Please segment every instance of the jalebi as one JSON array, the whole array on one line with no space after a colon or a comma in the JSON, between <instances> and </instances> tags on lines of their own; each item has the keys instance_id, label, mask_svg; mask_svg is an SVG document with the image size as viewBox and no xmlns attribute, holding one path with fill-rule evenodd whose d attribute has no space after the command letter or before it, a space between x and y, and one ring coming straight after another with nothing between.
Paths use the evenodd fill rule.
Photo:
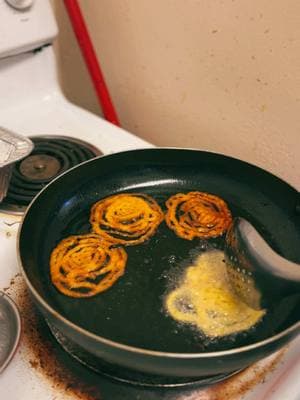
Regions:
<instances>
[{"instance_id":1,"label":"jalebi","mask_svg":"<svg viewBox=\"0 0 300 400\"><path fill-rule=\"evenodd\" d=\"M214 195L207 193L194 191L186 194L180 193L173 195L166 201L167 211L165 218L166 222L170 229L174 230L179 237L189 240L196 238L213 238L223 234L228 228L232 220L231 213L224 200Z\"/></svg>"},{"instance_id":2,"label":"jalebi","mask_svg":"<svg viewBox=\"0 0 300 400\"><path fill-rule=\"evenodd\" d=\"M148 195L136 193L123 193L104 198L93 205L91 210L90 219L93 232L99 235L108 241L114 244L122 244L126 246L139 244L144 242L154 234L156 229L165 217L160 207L154 199Z\"/></svg>"},{"instance_id":3,"label":"jalebi","mask_svg":"<svg viewBox=\"0 0 300 400\"><path fill-rule=\"evenodd\" d=\"M209 251L202 254L186 269L183 278L180 282L179 286L171 291L167 296L165 302L166 308L168 312L173 318L179 322L192 324L209 337L220 337L233 334L250 329L256 325L267 312L259 307L256 309L249 307L232 288L230 280L227 274L227 267L224 261L224 253L218 250L216 251ZM240 272L240 280L244 274Z\"/></svg>"},{"instance_id":4,"label":"jalebi","mask_svg":"<svg viewBox=\"0 0 300 400\"><path fill-rule=\"evenodd\" d=\"M124 274L127 258L127 254L123 248L113 248L96 234L87 234L85 235L74 235L62 240L54 249L51 254L50 261L50 274L52 282L59 291L67 296L79 298L93 296L108 289L115 283L118 278Z\"/></svg>"}]
</instances>

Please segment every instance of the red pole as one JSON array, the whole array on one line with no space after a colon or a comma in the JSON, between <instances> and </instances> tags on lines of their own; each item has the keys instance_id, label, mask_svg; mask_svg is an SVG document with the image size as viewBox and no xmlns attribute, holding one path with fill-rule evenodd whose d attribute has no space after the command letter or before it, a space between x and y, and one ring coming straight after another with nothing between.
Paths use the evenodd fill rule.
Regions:
<instances>
[{"instance_id":1,"label":"red pole","mask_svg":"<svg viewBox=\"0 0 300 400\"><path fill-rule=\"evenodd\" d=\"M120 124L114 107L99 63L88 31L77 0L64 0L65 5L75 34L93 83L100 104L105 118L110 122L120 127Z\"/></svg>"}]
</instances>

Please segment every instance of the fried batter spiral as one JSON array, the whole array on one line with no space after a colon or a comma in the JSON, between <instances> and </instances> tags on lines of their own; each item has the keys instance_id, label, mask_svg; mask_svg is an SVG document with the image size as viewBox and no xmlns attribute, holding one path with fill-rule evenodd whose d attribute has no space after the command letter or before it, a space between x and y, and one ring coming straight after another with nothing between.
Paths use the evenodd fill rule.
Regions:
<instances>
[{"instance_id":1,"label":"fried batter spiral","mask_svg":"<svg viewBox=\"0 0 300 400\"><path fill-rule=\"evenodd\" d=\"M91 210L90 221L93 231L108 241L115 244L122 244L126 246L139 244L144 242L154 234L157 227L162 221L164 217L161 208L153 198L147 195L137 193L133 194L129 193L114 195L103 199L94 204Z\"/></svg>"},{"instance_id":2,"label":"fried batter spiral","mask_svg":"<svg viewBox=\"0 0 300 400\"><path fill-rule=\"evenodd\" d=\"M87 234L85 235L74 235L62 240L51 253L50 262L50 273L52 282L60 292L68 296L77 298L90 297L106 290L112 286L118 278L124 274L127 258L127 254L123 248L112 248L97 235L93 234Z\"/></svg>"},{"instance_id":3,"label":"fried batter spiral","mask_svg":"<svg viewBox=\"0 0 300 400\"><path fill-rule=\"evenodd\" d=\"M228 228L232 220L231 213L226 204L222 199L214 195L202 192L195 191L186 194L180 193L174 195L169 198L166 203L167 209L165 220L170 229L174 230L179 237L190 240L197 238L212 238L223 234Z\"/></svg>"}]
</instances>

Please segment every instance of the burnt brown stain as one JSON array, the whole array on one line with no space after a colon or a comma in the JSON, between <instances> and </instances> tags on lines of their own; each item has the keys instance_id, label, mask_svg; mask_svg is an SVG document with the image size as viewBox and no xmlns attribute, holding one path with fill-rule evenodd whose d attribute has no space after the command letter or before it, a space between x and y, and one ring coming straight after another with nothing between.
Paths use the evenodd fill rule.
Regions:
<instances>
[{"instance_id":1,"label":"burnt brown stain","mask_svg":"<svg viewBox=\"0 0 300 400\"><path fill-rule=\"evenodd\" d=\"M209 400L237 400L242 398L252 389L258 384L264 382L266 379L268 374L273 371L280 361L285 353L286 349L282 349L273 360L264 367L259 368L259 363L253 365L249 367L240 373L215 386L208 389L208 395ZM247 379L243 378L248 375Z\"/></svg>"},{"instance_id":2,"label":"burnt brown stain","mask_svg":"<svg viewBox=\"0 0 300 400\"><path fill-rule=\"evenodd\" d=\"M44 376L52 387L64 394L74 394L74 399L91 400L102 400L98 392L94 393L97 388L91 386L89 381L82 381L82 377L78 376L79 372L66 365L64 360L59 358L59 351L56 351L56 347L45 322L37 311L27 290L26 286L21 277L16 277L11 280L10 287L5 290L16 302L21 312L23 333L22 338L22 344L26 349L26 356L29 366Z\"/></svg>"},{"instance_id":3,"label":"burnt brown stain","mask_svg":"<svg viewBox=\"0 0 300 400\"><path fill-rule=\"evenodd\" d=\"M21 312L23 325L22 345L25 349L24 356L28 366L44 377L52 387L62 395L68 394L73 396L75 400L130 400L236 400L240 400L259 383L263 382L279 363L286 349L279 352L271 361L262 366L258 363L222 382L206 389L193 388L185 389L170 389L166 388L154 389L143 388L112 381L89 370L74 360L65 352L59 346L51 334L43 318L36 309L21 276L19 274L10 281L10 286L4 289L16 302Z\"/></svg>"}]
</instances>

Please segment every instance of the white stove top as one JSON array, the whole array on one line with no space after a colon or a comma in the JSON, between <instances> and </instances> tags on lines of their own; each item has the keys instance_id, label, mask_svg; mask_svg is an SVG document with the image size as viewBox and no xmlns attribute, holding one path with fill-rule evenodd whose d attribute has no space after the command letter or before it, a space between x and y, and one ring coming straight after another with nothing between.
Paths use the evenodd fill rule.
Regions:
<instances>
[{"instance_id":1,"label":"white stove top","mask_svg":"<svg viewBox=\"0 0 300 400\"><path fill-rule=\"evenodd\" d=\"M300 364L300 337L287 347L252 366L237 379L233 379L206 389L197 389L182 394L166 390L166 397L157 397L157 400L163 399L172 400L300 400L299 384ZM67 390L64 386L60 385L54 380L49 378L49 374L43 372L43 369L35 367L36 355L32 355L32 347L24 334L17 353L7 368L0 376L0 398L14 400L76 400L82 398L71 390ZM0 290L9 287L8 292L19 304L24 286L22 277L15 275L19 273L16 254L16 240L18 228L21 217L9 215L0 214ZM139 390L138 395L131 400L156 400L151 391L151 397L148 397L149 392ZM113 400L108 397L102 400ZM10 285L13 279L14 284Z\"/></svg>"},{"instance_id":2,"label":"white stove top","mask_svg":"<svg viewBox=\"0 0 300 400\"><path fill-rule=\"evenodd\" d=\"M56 135L71 136L88 142L97 147L105 154L129 149L151 147L152 145L88 112L69 103L62 95L57 83L52 48L48 46L37 57L31 54L20 55L15 63L13 58L0 61L0 87L2 92L8 95L0 97L0 125L18 133L30 136L41 135ZM188 394L166 394L165 400L254 400L300 400L300 394L300 338L295 340L283 354L276 354L248 369L238 380L226 382L209 389L192 391ZM39 370L33 367L30 348L24 336L16 355L5 371L0 376L0 399L21 400L74 400L78 398L72 391L56 386ZM19 271L16 253L16 236L21 217L0 213L0 290L9 287L11 281ZM155 398L146 391L136 395L135 399L146 400ZM12 287L9 292L18 300L19 292ZM19 276L16 281L23 281ZM23 78L32 77L30 81Z\"/></svg>"}]
</instances>

